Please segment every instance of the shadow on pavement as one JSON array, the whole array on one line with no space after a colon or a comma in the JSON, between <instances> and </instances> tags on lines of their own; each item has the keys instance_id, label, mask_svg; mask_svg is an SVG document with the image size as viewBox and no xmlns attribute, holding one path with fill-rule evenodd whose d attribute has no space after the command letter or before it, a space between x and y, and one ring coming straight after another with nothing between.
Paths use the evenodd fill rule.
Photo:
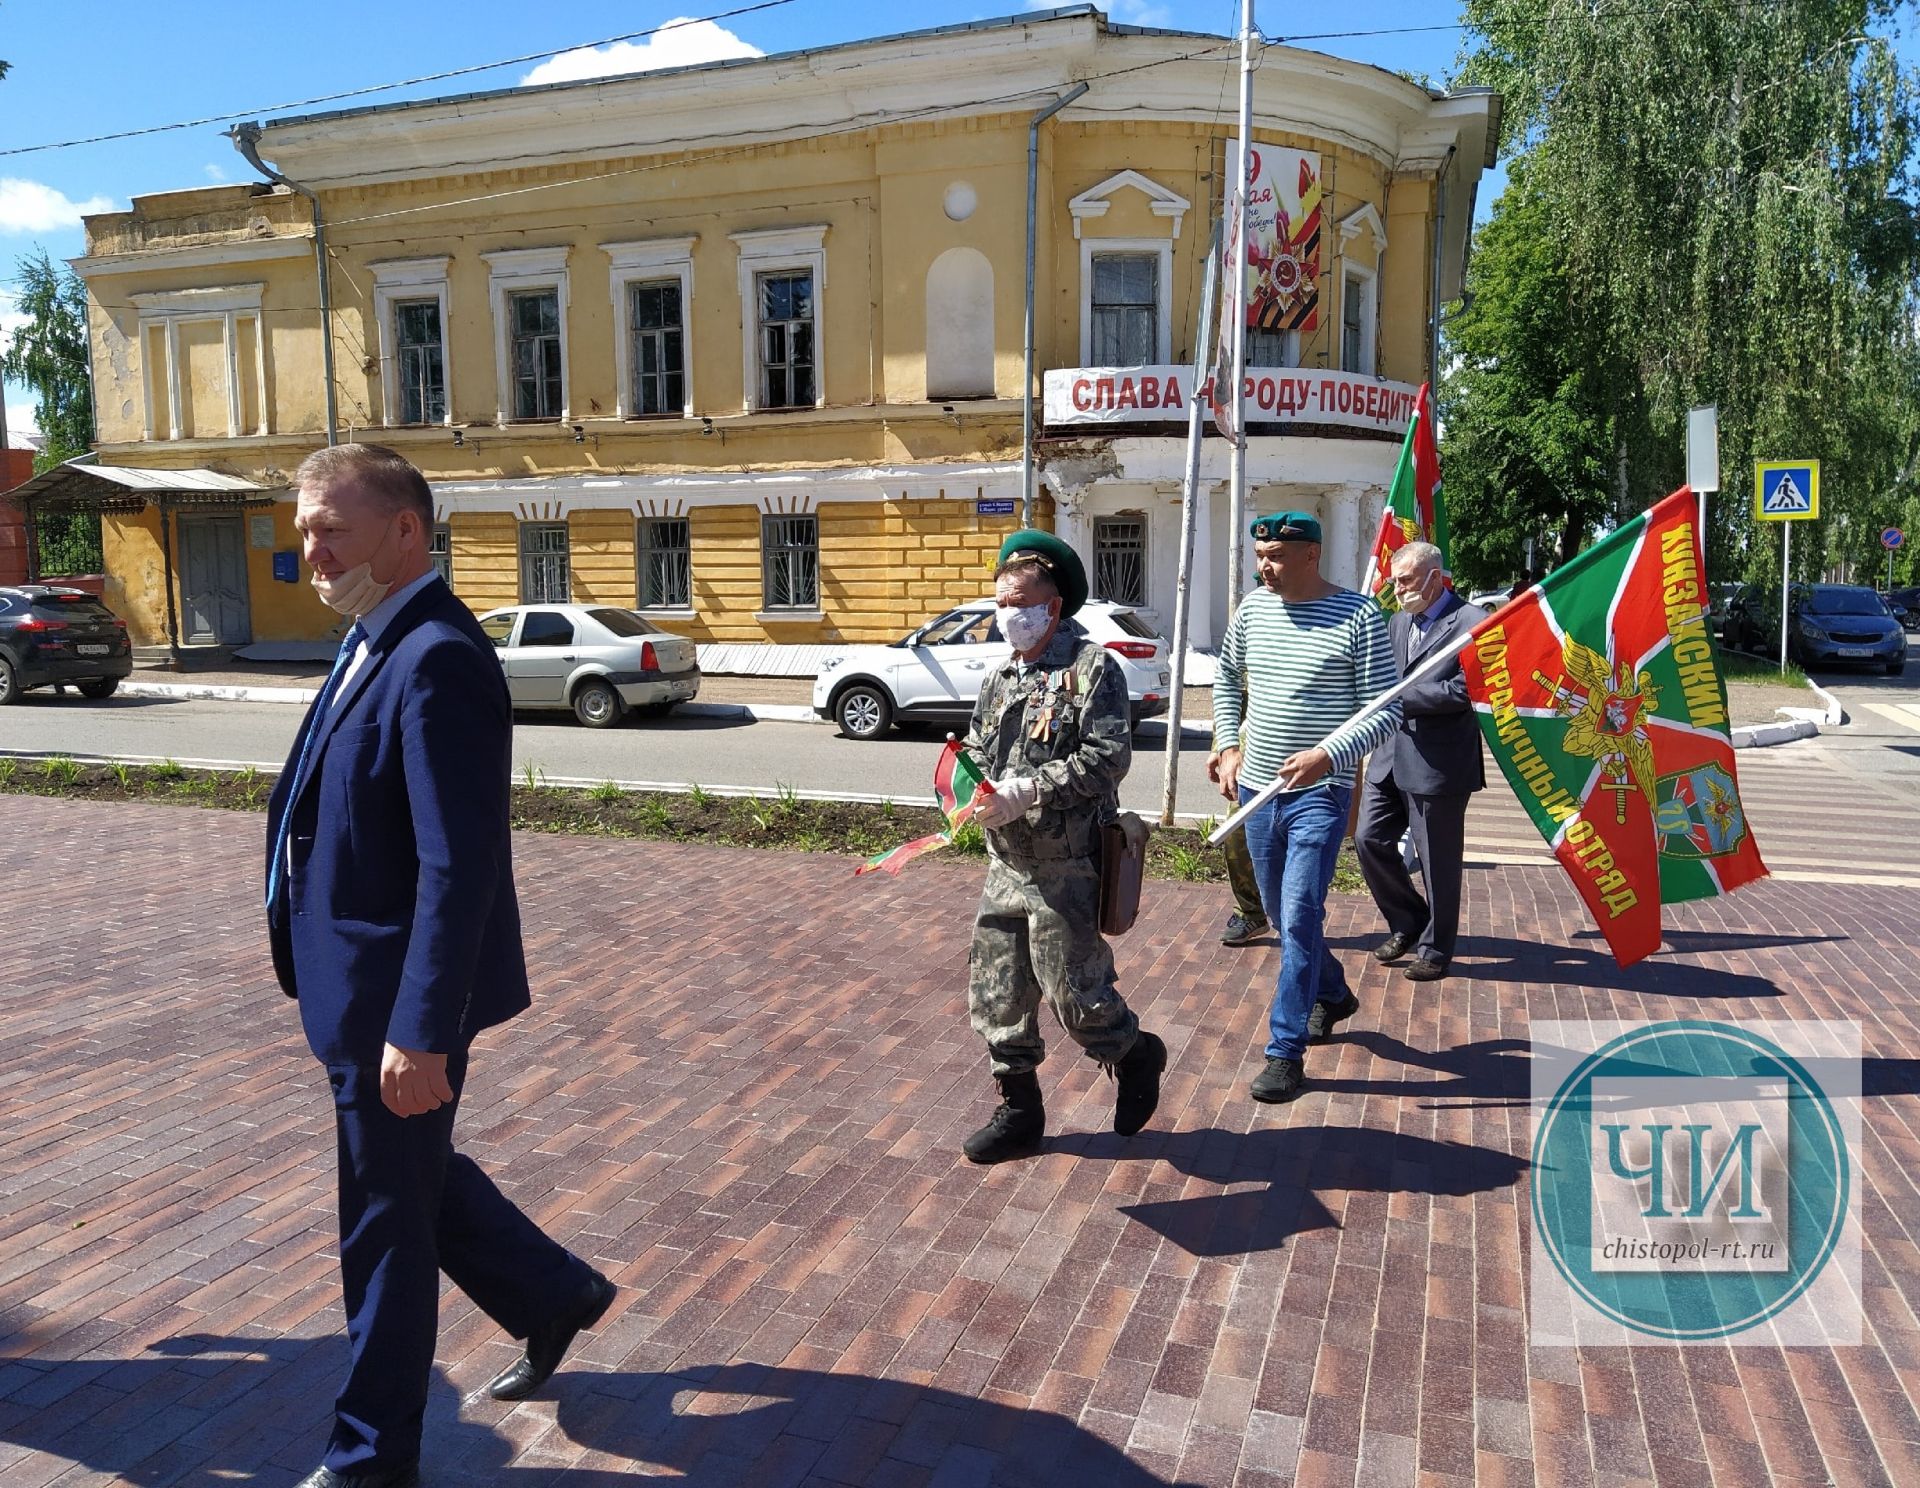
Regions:
<instances>
[{"instance_id":1,"label":"shadow on pavement","mask_svg":"<svg viewBox=\"0 0 1920 1488\"><path fill-rule=\"evenodd\" d=\"M1652 957L1622 969L1608 951L1496 937L1462 935L1458 943L1453 968L1456 977L1487 981L1581 986L1682 998L1738 999L1784 996L1783 989L1765 977ZM1764 937L1755 937L1755 945L1767 943ZM1696 947L1676 945L1672 948L1690 950Z\"/></svg>"},{"instance_id":2,"label":"shadow on pavement","mask_svg":"<svg viewBox=\"0 0 1920 1488\"><path fill-rule=\"evenodd\" d=\"M876 1480L885 1457L959 1484L1039 1484L1049 1488L1177 1488L1064 1416L883 1379L742 1362L697 1367L672 1373L562 1370L529 1407L535 1418L552 1412L565 1442L590 1454L593 1465L558 1466L563 1444L546 1437L532 1461L514 1462L533 1432L495 1429L507 1410L483 1399L468 1408L490 1419L467 1419L452 1383L436 1368L427 1409L422 1478L427 1486L552 1483L557 1488L627 1488L636 1483L672 1481L684 1488L733 1488L819 1477L849 1484ZM138 1488L226 1480L291 1485L320 1461L333 1388L345 1363L345 1339L233 1338L183 1334L131 1360L0 1361L0 1441L28 1447ZM90 1407L76 1424L77 1410L60 1406L71 1397ZM269 1458L302 1462L299 1467L269 1467ZM311 1435L311 1458L298 1443ZM115 1409L141 1401L145 1411Z\"/></svg>"}]
</instances>

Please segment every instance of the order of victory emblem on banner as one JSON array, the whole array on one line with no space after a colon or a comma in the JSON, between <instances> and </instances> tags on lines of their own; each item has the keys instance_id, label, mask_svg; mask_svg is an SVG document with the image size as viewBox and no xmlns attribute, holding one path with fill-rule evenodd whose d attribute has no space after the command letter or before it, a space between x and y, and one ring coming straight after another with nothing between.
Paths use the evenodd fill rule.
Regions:
<instances>
[{"instance_id":1,"label":"order of victory emblem on banner","mask_svg":"<svg viewBox=\"0 0 1920 1488\"><path fill-rule=\"evenodd\" d=\"M1271 146L1254 146L1251 150L1251 176L1246 204L1246 325L1259 330L1311 332L1316 329L1323 202L1319 154ZM1237 180L1238 148L1228 144L1227 180Z\"/></svg>"}]
</instances>

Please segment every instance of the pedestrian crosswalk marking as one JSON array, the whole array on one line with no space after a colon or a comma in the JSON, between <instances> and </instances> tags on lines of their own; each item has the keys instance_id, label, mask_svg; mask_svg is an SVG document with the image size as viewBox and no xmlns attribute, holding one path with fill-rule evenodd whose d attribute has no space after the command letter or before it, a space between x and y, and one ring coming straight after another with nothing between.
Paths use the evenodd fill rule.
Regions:
<instances>
[{"instance_id":1,"label":"pedestrian crosswalk marking","mask_svg":"<svg viewBox=\"0 0 1920 1488\"><path fill-rule=\"evenodd\" d=\"M1920 732L1920 708L1911 705L1870 702L1864 705L1877 714L1916 732Z\"/></svg>"}]
</instances>

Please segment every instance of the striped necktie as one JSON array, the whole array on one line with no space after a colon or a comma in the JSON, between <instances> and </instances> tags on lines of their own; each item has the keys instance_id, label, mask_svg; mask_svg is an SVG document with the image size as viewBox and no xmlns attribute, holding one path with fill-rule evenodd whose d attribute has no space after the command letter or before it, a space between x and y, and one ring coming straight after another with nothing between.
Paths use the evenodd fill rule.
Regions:
<instances>
[{"instance_id":1,"label":"striped necktie","mask_svg":"<svg viewBox=\"0 0 1920 1488\"><path fill-rule=\"evenodd\" d=\"M292 776L292 786L297 787L303 778L313 748L343 677L367 634L362 623L357 619L346 632L332 669L318 697ZM287 839L295 802L290 791L282 813L269 866L269 876L265 903L271 908L286 873Z\"/></svg>"}]
</instances>

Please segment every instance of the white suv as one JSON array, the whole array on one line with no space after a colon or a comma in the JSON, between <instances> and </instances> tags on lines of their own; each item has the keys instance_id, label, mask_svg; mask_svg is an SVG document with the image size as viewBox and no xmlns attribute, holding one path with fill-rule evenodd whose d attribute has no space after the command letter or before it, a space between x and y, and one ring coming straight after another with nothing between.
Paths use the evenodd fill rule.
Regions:
<instances>
[{"instance_id":1,"label":"white suv","mask_svg":"<svg viewBox=\"0 0 1920 1488\"><path fill-rule=\"evenodd\" d=\"M851 647L845 654L826 660L816 678L811 705L820 717L836 722L844 735L865 741L881 737L896 720L966 724L987 676L1009 659L1012 650L997 631L994 600L984 598L942 613L894 644ZM1087 602L1074 617L1092 639L1112 652L1126 679L1134 724L1167 711L1171 647L1138 614L1123 606L1097 600Z\"/></svg>"}]
</instances>

